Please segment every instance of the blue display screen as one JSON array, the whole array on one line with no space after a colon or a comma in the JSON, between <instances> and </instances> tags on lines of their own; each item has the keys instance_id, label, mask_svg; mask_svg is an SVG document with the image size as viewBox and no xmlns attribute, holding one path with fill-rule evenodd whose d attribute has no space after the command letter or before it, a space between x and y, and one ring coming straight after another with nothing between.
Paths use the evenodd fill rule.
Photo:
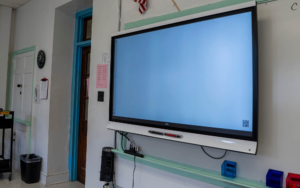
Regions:
<instances>
[{"instance_id":1,"label":"blue display screen","mask_svg":"<svg viewBox=\"0 0 300 188\"><path fill-rule=\"evenodd\" d=\"M113 109L111 114L115 117L120 117L188 125L240 131L252 132L253 122L253 56L252 11L178 26L124 37L116 38L114 44Z\"/></svg>"}]
</instances>

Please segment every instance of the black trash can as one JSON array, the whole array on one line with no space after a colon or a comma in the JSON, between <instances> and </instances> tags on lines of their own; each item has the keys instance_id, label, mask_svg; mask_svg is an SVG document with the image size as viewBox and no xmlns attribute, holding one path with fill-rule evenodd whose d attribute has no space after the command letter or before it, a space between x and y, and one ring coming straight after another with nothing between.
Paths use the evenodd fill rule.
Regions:
<instances>
[{"instance_id":1,"label":"black trash can","mask_svg":"<svg viewBox=\"0 0 300 188\"><path fill-rule=\"evenodd\" d=\"M21 178L24 182L28 184L35 183L39 182L40 176L41 166L41 162L42 158L41 157L34 154L28 154L30 155L24 154L26 155L20 155L21 174Z\"/></svg>"}]
</instances>

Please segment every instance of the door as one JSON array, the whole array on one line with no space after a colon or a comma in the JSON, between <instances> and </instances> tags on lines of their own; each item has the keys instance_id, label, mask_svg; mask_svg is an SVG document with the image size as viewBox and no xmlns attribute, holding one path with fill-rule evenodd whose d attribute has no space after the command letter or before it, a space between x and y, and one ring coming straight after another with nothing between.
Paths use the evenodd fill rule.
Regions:
<instances>
[{"instance_id":1,"label":"door","mask_svg":"<svg viewBox=\"0 0 300 188\"><path fill-rule=\"evenodd\" d=\"M10 110L15 111L15 119L19 120L14 122L14 134L15 142L13 142L13 167L18 170L20 170L20 162L19 155L28 153L30 145L30 131L27 131L27 126L24 122L31 124L32 95L33 85L34 51L23 53L14 56L12 68L13 68L12 76L11 89ZM7 135L6 140L9 145L10 141L10 131L6 130L5 134ZM6 153L10 153L9 152L10 147L5 147ZM21 121L23 123L17 123Z\"/></svg>"},{"instance_id":2,"label":"door","mask_svg":"<svg viewBox=\"0 0 300 188\"><path fill-rule=\"evenodd\" d=\"M90 61L90 53L91 47L84 47L82 51L82 66L81 79L80 106L79 127L79 133L78 154L78 162L77 177L78 181L84 184L85 184L86 168L86 152L87 142L88 114L88 105L89 99L88 94L87 79L89 79Z\"/></svg>"},{"instance_id":3,"label":"door","mask_svg":"<svg viewBox=\"0 0 300 188\"><path fill-rule=\"evenodd\" d=\"M13 60L13 76L12 89L11 106L11 110L15 112L15 118L26 122L31 122L32 97L33 83L33 75L34 57L34 53L33 51L22 54L16 55Z\"/></svg>"}]
</instances>

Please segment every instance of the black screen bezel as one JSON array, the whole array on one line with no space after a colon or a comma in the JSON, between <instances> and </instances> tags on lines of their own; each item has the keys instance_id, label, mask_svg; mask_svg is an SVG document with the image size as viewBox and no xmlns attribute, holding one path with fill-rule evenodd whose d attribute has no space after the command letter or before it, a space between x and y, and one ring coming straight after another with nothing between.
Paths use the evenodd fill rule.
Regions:
<instances>
[{"instance_id":1,"label":"black screen bezel","mask_svg":"<svg viewBox=\"0 0 300 188\"><path fill-rule=\"evenodd\" d=\"M189 20L146 29L116 36L113 36L111 40L111 67L110 78L111 82L110 87L110 93L109 116L109 121L121 123L124 123L142 126L172 130L205 135L237 139L257 142L258 138L258 43L257 20L257 9L255 5L254 7L246 8L223 13L208 16ZM233 15L242 13L251 12L252 14L252 29L253 51L253 120L252 118L253 125L252 136L241 135L247 131L239 131L226 129L203 127L199 126L171 123L166 124L166 122L153 121L138 119L113 116L114 92L114 58L115 54L114 52L116 39L149 32L183 25L213 19Z\"/></svg>"}]
</instances>

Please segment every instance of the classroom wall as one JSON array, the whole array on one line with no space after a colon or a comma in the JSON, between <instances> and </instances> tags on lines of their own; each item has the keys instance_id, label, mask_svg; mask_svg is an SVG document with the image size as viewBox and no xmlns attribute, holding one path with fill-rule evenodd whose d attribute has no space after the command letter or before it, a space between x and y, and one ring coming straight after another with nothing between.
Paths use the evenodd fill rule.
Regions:
<instances>
[{"instance_id":1,"label":"classroom wall","mask_svg":"<svg viewBox=\"0 0 300 188\"><path fill-rule=\"evenodd\" d=\"M7 84L8 68L9 52L10 36L11 30L12 12L12 8L3 6L0 6L0 57L0 104L0 108L6 109L6 94Z\"/></svg>"},{"instance_id":2,"label":"classroom wall","mask_svg":"<svg viewBox=\"0 0 300 188\"><path fill-rule=\"evenodd\" d=\"M258 5L259 59L259 142L257 155L251 155L233 152L229 152L224 159L238 162L238 176L253 180L265 182L265 176L269 168L283 170L286 176L288 172L300 173L300 165L297 161L300 153L297 149L300 138L297 134L300 130L298 119L300 99L300 76L299 72L300 68L299 60L300 42L300 8L295 11L291 11L292 4L300 0L279 0L271 3ZM101 163L101 149L105 146L113 146L113 131L107 130L109 102L109 89L96 89L96 65L101 62L101 52L110 50L110 35L118 30L118 0L111 1L94 1L92 49L89 114L88 142L87 151L87 172L86 187L99 187L104 184L99 181L99 171ZM141 148L142 152L146 154L220 172L223 160L214 160L205 155L198 146L134 135L132 137ZM177 188L190 187L199 187L212 188L217 186L210 185L138 164L135 173L135 187L173 187ZM130 0L123 0L122 29L125 23L177 11L171 1L151 0L146 14L141 16L138 10L138 5ZM132 186L133 163L119 158L116 161L116 180L119 187L128 188ZM181 9L192 8L208 1L194 1L176 0ZM207 148L207 152L214 156L221 156L225 151ZM105 92L105 102L97 102L97 93L100 90Z\"/></svg>"},{"instance_id":3,"label":"classroom wall","mask_svg":"<svg viewBox=\"0 0 300 188\"><path fill-rule=\"evenodd\" d=\"M171 0L159 1L161 0L148 0L148 10L142 16L138 10L140 4L136 3L132 3L132 0L122 0L122 18L121 16L122 24L122 30L124 30L124 24L149 18L150 18L176 12L178 11L174 4ZM210 4L223 1L224 0L177 0L175 1L180 10L184 10L209 4Z\"/></svg>"},{"instance_id":4,"label":"classroom wall","mask_svg":"<svg viewBox=\"0 0 300 188\"><path fill-rule=\"evenodd\" d=\"M36 44L36 53L40 50L44 50L46 54L46 64L44 68L40 70L36 65L35 70L35 81L34 86L39 84L40 79L45 77L49 79L49 83L48 100L43 100L38 103L33 103L33 116L31 153L35 153L43 157L40 182L46 185L69 181L68 161L69 159L69 138L70 124L72 71L75 24L75 16L76 12L92 7L93 0L61 0L48 1L32 0L17 10L15 42L15 46L14 50L22 49ZM17 136L21 143L30 140L29 136L25 137L22 135Z\"/></svg>"},{"instance_id":5,"label":"classroom wall","mask_svg":"<svg viewBox=\"0 0 300 188\"><path fill-rule=\"evenodd\" d=\"M16 10L16 16L15 34L14 45L14 51L19 50L36 45L36 55L39 50L44 50L46 54L46 63L43 69L39 69L35 63L34 87L40 80L45 77L49 79L50 83L49 82L48 100L42 100L39 104L33 103L33 117L32 130L31 151L42 157L41 182L45 183L47 178L50 178L53 171L49 169L54 169L53 163L47 164L49 157L52 157L52 152L50 155L48 148L50 138L52 138L50 134L51 127L50 126L50 118L51 90L52 82L51 78L52 74L52 63L54 59L52 57L53 53L54 34L55 12L56 8L70 1L71 0L54 0L48 1L32 0ZM30 138L26 137L24 142ZM61 156L62 158L68 156ZM61 146L64 147L65 143ZM68 124L65 126L69 126L69 122ZM68 134L64 136L68 137ZM51 165L51 168L47 167Z\"/></svg>"},{"instance_id":6,"label":"classroom wall","mask_svg":"<svg viewBox=\"0 0 300 188\"><path fill-rule=\"evenodd\" d=\"M97 64L101 62L102 57L101 52L110 49L110 38L111 33L117 31L118 27L118 0L103 1L99 1L95 0L93 3L93 18L91 51L90 72L89 101L88 131L87 141L86 176L86 187L99 187L103 186L103 183L99 181L100 175L100 165L102 148L106 146L113 146L113 131L109 131L105 128L108 120L108 89L101 89L101 91L105 91L104 102L97 102L97 93L100 89L96 89L96 68Z\"/></svg>"},{"instance_id":7,"label":"classroom wall","mask_svg":"<svg viewBox=\"0 0 300 188\"><path fill-rule=\"evenodd\" d=\"M3 6L0 6L0 108L5 109L6 109L6 100L7 88L8 70L9 53L10 41L11 30L12 14L12 8L7 7ZM0 145L2 145L2 139L0 139ZM2 131L0 134L0 138L2 138ZM5 143L7 147L11 146L6 144L6 138ZM7 135L8 134L10 132L6 131Z\"/></svg>"},{"instance_id":8,"label":"classroom wall","mask_svg":"<svg viewBox=\"0 0 300 188\"><path fill-rule=\"evenodd\" d=\"M49 134L48 157L47 165L48 169L48 175L52 178L47 180L46 185L50 184L69 181L68 161L69 157L69 138L70 122L71 100L72 69L73 59L74 38L75 22L75 17L64 13L56 9L55 14L53 46L53 57L51 75L51 96L49 126Z\"/></svg>"}]
</instances>

